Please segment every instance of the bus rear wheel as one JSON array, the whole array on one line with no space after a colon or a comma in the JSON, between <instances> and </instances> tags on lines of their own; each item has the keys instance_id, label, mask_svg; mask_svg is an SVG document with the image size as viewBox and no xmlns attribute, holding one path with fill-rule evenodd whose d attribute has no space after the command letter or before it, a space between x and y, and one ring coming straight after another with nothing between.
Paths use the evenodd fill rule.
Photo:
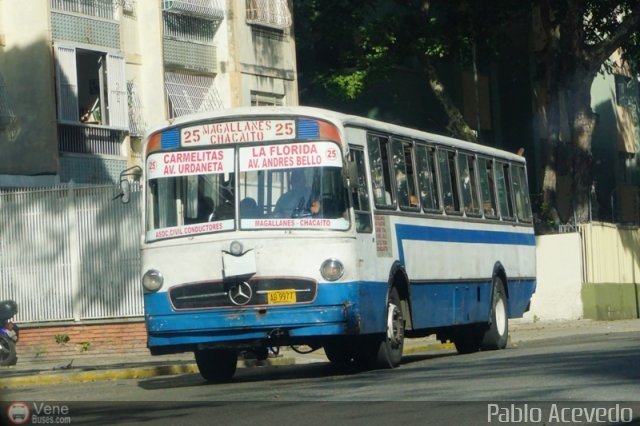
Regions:
<instances>
[{"instance_id":1,"label":"bus rear wheel","mask_svg":"<svg viewBox=\"0 0 640 426\"><path fill-rule=\"evenodd\" d=\"M508 324L507 301L506 293L501 279L496 276L494 283L491 317L491 322L483 337L481 344L481 350L497 350L506 348L508 340Z\"/></svg>"},{"instance_id":2,"label":"bus rear wheel","mask_svg":"<svg viewBox=\"0 0 640 426\"><path fill-rule=\"evenodd\" d=\"M237 367L238 353L236 350L228 349L205 349L203 350L196 350L194 353L197 366L202 377L207 381L216 382L229 381L234 375Z\"/></svg>"}]
</instances>

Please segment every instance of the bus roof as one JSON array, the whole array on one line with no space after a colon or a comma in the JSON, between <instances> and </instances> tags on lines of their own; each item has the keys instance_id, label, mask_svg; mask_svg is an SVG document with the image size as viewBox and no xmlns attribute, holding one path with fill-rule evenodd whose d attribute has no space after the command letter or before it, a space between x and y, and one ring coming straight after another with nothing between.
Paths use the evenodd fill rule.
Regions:
<instances>
[{"instance_id":1,"label":"bus roof","mask_svg":"<svg viewBox=\"0 0 640 426\"><path fill-rule=\"evenodd\" d=\"M359 116L342 113L336 111L314 107L304 106L254 106L252 107L236 107L186 115L170 120L155 126L148 131L147 135L154 133L166 127L178 127L199 122L221 119L238 119L253 116L287 116L296 115L327 120L339 126L368 129L374 130L394 135L411 138L466 150L480 154L518 162L526 162L525 157L503 150L479 144L398 125Z\"/></svg>"}]
</instances>

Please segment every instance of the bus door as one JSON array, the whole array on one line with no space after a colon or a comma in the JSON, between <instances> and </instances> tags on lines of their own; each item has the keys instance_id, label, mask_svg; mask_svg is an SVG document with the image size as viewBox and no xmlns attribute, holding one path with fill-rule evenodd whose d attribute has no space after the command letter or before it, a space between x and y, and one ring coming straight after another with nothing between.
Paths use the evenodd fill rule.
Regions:
<instances>
[{"instance_id":1,"label":"bus door","mask_svg":"<svg viewBox=\"0 0 640 426\"><path fill-rule=\"evenodd\" d=\"M365 158L365 153L363 148L358 146L350 146L349 151L349 159L355 172L355 176L350 176L357 181L351 183L351 196L354 208L355 218L356 235L358 247L358 257L357 262L358 272L358 276L365 280L373 280L375 277L373 264L376 257L376 241L371 210L371 202L368 189L368 175L366 171Z\"/></svg>"}]
</instances>

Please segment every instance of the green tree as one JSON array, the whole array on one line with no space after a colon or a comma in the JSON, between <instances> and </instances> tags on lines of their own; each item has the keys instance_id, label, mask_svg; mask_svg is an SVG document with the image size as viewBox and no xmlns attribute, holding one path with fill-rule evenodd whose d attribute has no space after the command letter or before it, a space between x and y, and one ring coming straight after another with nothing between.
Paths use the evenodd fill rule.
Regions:
<instances>
[{"instance_id":1,"label":"green tree","mask_svg":"<svg viewBox=\"0 0 640 426\"><path fill-rule=\"evenodd\" d=\"M296 33L303 90L322 90L347 98L354 98L372 81L382 78L394 67L409 61L419 64L431 89L449 118L447 129L455 136L473 140L474 136L438 75L437 63L454 55L474 70L479 57L487 59L499 52L501 43L508 42L508 25L519 19L531 24L521 30L531 33L533 52L522 52L523 57L531 54L534 69L531 98L534 102L543 156L543 176L542 191L544 204L552 212L558 198L570 199L577 223L589 220L589 195L592 183L592 164L591 141L596 119L591 109L590 89L593 81L614 52L620 49L630 59L639 58L640 1L636 0L404 0L355 1L325 0L307 1L296 1ZM570 177L571 185L566 188L557 184L558 173Z\"/></svg>"},{"instance_id":2,"label":"green tree","mask_svg":"<svg viewBox=\"0 0 640 426\"><path fill-rule=\"evenodd\" d=\"M613 53L620 49L632 62L638 51L638 37L637 32L640 27L640 2L632 0L534 0L533 6L534 72L534 97L537 109L541 139L544 147L543 199L546 205L553 207L560 196L571 200L576 223L589 221L589 195L592 184L592 136L596 121L591 105L590 91L593 80L608 62ZM571 183L569 193L563 193L558 185L557 178L559 173L570 177Z\"/></svg>"}]
</instances>

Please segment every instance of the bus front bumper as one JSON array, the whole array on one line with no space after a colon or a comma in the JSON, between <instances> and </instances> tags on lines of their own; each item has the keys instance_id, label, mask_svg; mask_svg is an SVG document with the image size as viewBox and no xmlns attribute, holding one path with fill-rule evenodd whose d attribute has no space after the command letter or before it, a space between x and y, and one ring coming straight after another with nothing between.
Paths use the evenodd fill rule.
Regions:
<instances>
[{"instance_id":1,"label":"bus front bumper","mask_svg":"<svg viewBox=\"0 0 640 426\"><path fill-rule=\"evenodd\" d=\"M349 297L339 298L344 302L332 305L328 300L318 300L309 304L223 308L203 310L190 310L178 311L171 308L165 293L145 295L145 319L147 331L147 341L152 353L166 353L183 352L209 346L244 347L258 344L271 346L293 344L316 341L329 336L352 335L382 332L385 326L384 308L386 293L386 287L380 285L374 286L356 286L361 297L366 294L365 299ZM371 297L378 299L378 303L371 303ZM358 299L360 303L351 302Z\"/></svg>"}]
</instances>

